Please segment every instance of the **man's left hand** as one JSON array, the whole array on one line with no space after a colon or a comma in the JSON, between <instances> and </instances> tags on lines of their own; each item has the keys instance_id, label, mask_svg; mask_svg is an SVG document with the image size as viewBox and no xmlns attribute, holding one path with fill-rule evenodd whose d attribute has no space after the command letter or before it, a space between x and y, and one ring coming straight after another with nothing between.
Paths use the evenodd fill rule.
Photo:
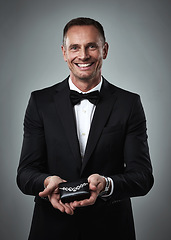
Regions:
<instances>
[{"instance_id":1,"label":"man's left hand","mask_svg":"<svg viewBox=\"0 0 171 240\"><path fill-rule=\"evenodd\" d=\"M91 195L89 199L87 199L80 201L75 201L72 203L70 203L73 208L86 206L93 205L95 203L98 196L101 191L103 191L106 185L106 181L104 177L103 177L98 174L94 174L92 175L88 178L89 186L90 191Z\"/></svg>"}]
</instances>

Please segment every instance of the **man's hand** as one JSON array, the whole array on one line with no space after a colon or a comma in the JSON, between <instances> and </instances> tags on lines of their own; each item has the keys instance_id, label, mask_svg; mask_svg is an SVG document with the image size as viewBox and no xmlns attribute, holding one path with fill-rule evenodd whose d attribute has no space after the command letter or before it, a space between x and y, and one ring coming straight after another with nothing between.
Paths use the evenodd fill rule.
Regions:
<instances>
[{"instance_id":1,"label":"man's hand","mask_svg":"<svg viewBox=\"0 0 171 240\"><path fill-rule=\"evenodd\" d=\"M70 204L69 203L63 204L60 199L59 191L58 186L61 182L66 182L66 181L57 176L51 176L47 178L46 178L44 182L45 189L44 190L44 191L39 193L39 196L42 197L48 197L48 198L51 203L53 207L61 211L62 212L66 212L68 214L73 215L74 213L75 208Z\"/></svg>"},{"instance_id":2,"label":"man's hand","mask_svg":"<svg viewBox=\"0 0 171 240\"><path fill-rule=\"evenodd\" d=\"M90 198L80 201L76 201L69 203L67 203L63 204L60 199L59 188L58 190L59 183L63 182L67 182L66 181L57 176L52 176L45 179L44 183L45 187L44 191L39 193L39 196L42 197L48 197L53 207L59 210L68 214L73 215L76 207L80 207L92 205L95 203L98 196L100 192L104 190L106 183L106 179L98 174L92 174L88 179L90 192L91 192Z\"/></svg>"},{"instance_id":3,"label":"man's hand","mask_svg":"<svg viewBox=\"0 0 171 240\"><path fill-rule=\"evenodd\" d=\"M106 181L104 177L103 177L98 174L94 174L92 175L88 178L90 193L91 191L91 195L89 199L87 199L80 201L75 201L72 203L70 203L70 205L72 208L81 207L85 206L92 205L95 203L98 196L101 191L103 191L106 185Z\"/></svg>"}]
</instances>

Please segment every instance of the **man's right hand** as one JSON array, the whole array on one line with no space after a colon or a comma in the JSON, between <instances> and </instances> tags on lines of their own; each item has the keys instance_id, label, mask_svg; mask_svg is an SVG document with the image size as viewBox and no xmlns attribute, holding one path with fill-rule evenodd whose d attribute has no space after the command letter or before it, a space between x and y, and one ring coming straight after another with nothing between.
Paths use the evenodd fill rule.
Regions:
<instances>
[{"instance_id":1,"label":"man's right hand","mask_svg":"<svg viewBox=\"0 0 171 240\"><path fill-rule=\"evenodd\" d=\"M75 208L68 203L63 204L60 199L59 191L58 187L60 183L65 182L67 182L66 181L57 176L50 176L45 179L44 184L45 188L44 191L40 192L39 195L41 197L48 197L49 200L54 208L55 208L70 215L73 215L74 213Z\"/></svg>"}]
</instances>

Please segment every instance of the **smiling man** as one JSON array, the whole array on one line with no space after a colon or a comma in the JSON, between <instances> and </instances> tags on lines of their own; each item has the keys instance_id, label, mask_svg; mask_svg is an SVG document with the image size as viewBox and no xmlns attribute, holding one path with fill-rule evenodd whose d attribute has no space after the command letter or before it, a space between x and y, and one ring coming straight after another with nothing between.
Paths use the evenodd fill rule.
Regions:
<instances>
[{"instance_id":1,"label":"smiling man","mask_svg":"<svg viewBox=\"0 0 171 240\"><path fill-rule=\"evenodd\" d=\"M91 25L86 26L82 26L73 26L68 29L67 33L68 34L64 36L64 40L62 48L63 53L65 61L66 61L71 72L70 76L73 82L77 87L83 91L87 91L96 86L101 80L101 73L102 63L103 59L106 59L108 51L108 44L95 26Z\"/></svg>"},{"instance_id":2,"label":"smiling man","mask_svg":"<svg viewBox=\"0 0 171 240\"><path fill-rule=\"evenodd\" d=\"M124 240L135 240L135 234L131 203L130 197L142 196L148 193L153 184L152 168L149 153L146 130L146 121L139 95L121 89L109 83L101 74L103 60L107 58L108 48L102 24L90 18L78 18L70 21L64 28L62 50L64 58L70 70L70 76L63 81L51 87L41 90L32 93L26 112L24 123L24 137L17 177L17 183L23 193L35 196L35 206L29 240L64 240L68 239L75 240L113 239ZM89 186L88 197L76 198L74 194L88 184ZM61 189L66 192L66 196L73 196L64 201L62 197ZM87 183L80 183L79 182L86 179ZM62 189L61 183L66 185ZM76 186L73 182L79 183Z\"/></svg>"}]
</instances>

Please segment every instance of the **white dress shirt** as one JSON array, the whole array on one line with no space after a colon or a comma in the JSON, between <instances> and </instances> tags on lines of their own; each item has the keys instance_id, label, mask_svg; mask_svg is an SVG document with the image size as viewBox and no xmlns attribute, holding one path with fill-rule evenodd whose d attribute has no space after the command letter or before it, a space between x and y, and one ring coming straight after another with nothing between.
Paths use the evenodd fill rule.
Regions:
<instances>
[{"instance_id":1,"label":"white dress shirt","mask_svg":"<svg viewBox=\"0 0 171 240\"><path fill-rule=\"evenodd\" d=\"M76 119L77 133L80 146L80 150L82 159L83 159L85 152L87 142L90 128L94 113L96 106L93 104L88 101L90 100L85 99L80 102L80 103L75 105L74 108L75 115ZM97 90L100 91L102 83L102 81L95 87L89 91L85 92L83 92L76 87L72 82L70 78L69 79L69 84L70 90L74 90L80 93L86 94Z\"/></svg>"},{"instance_id":2,"label":"white dress shirt","mask_svg":"<svg viewBox=\"0 0 171 240\"><path fill-rule=\"evenodd\" d=\"M83 159L84 156L87 143L89 132L91 124L95 110L96 106L93 104L88 101L90 100L84 99L80 102L81 103L75 105L74 108L75 115L76 121L77 133L80 147L80 151L82 159ZM102 77L100 83L92 89L86 92L83 92L74 85L70 77L69 79L69 84L70 90L72 90L76 91L80 93L86 94L95 91L100 91L101 89L102 84L103 80ZM103 196L104 197L110 196L113 192L113 186L114 188L113 181L111 178L109 178L111 182L111 191L109 195Z\"/></svg>"}]
</instances>

